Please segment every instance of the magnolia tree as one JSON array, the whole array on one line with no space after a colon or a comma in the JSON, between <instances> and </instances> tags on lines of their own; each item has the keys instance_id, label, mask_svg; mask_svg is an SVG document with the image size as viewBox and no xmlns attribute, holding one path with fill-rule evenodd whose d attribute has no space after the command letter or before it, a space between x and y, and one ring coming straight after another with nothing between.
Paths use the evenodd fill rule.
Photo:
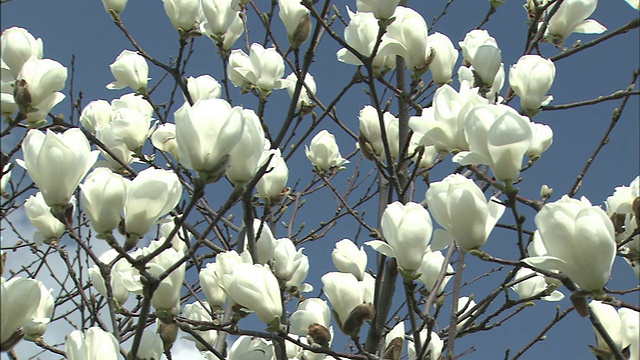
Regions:
<instances>
[{"instance_id":1,"label":"magnolia tree","mask_svg":"<svg viewBox=\"0 0 640 360\"><path fill-rule=\"evenodd\" d=\"M164 19L131 8L160 7L159 3L127 4L127 0L105 0L90 5L101 18L113 20L108 37L121 36L126 45L105 64L91 64L94 72L111 69L111 83L82 82L89 74L75 69L76 60L50 59L43 49L49 34L17 26L2 29L2 284L0 348L9 358L132 359L329 359L582 358L590 352L598 359L640 359L638 280L640 265L640 181L637 175L637 133L621 145L624 168L592 176L591 165L601 160L617 125L638 130L637 52L625 78L614 78L618 91L602 92L595 73L608 74L606 66L573 81L562 75L611 42L624 39L637 51L638 2L631 0L607 27L592 17L597 0L531 0L513 7L499 1L477 2L484 10L471 25L454 21L456 37L439 24L455 15L456 2L428 5L406 1L319 1L163 0ZM577 142L569 132L554 132L563 121L600 107L610 113L603 126L586 130L597 140ZM569 91L552 91L562 79L595 89L597 96L578 98ZM499 20L525 35L502 44L489 30ZM559 181L550 166L575 168L568 190L549 187ZM582 185L611 178L601 195L579 194ZM561 149L576 148L579 158L546 155L551 146ZM171 33L146 44L157 23ZM87 99L84 94L106 86L105 97ZM3 1L3 14L18 2ZM71 110L59 115L66 97ZM630 56L624 48L610 58ZM97 49L96 44L76 44Z\"/></svg>"}]
</instances>

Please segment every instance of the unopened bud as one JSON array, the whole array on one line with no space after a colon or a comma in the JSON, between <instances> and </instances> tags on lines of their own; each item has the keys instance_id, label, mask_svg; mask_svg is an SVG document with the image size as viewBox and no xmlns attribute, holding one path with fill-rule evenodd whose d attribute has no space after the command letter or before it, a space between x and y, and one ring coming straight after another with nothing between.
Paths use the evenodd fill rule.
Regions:
<instances>
[{"instance_id":1,"label":"unopened bud","mask_svg":"<svg viewBox=\"0 0 640 360\"><path fill-rule=\"evenodd\" d=\"M347 318L342 325L342 329L345 334L350 336L354 336L358 334L362 325L363 325L365 321L373 319L375 315L375 310L374 306L370 303L366 303L357 306L351 311Z\"/></svg>"},{"instance_id":2,"label":"unopened bud","mask_svg":"<svg viewBox=\"0 0 640 360\"><path fill-rule=\"evenodd\" d=\"M290 44L292 48L297 48L308 39L311 29L311 22L308 12L302 18L291 37L289 38Z\"/></svg>"},{"instance_id":3,"label":"unopened bud","mask_svg":"<svg viewBox=\"0 0 640 360\"><path fill-rule=\"evenodd\" d=\"M545 200L551 197L553 193L553 189L548 186L549 185L543 184L540 191L540 197L544 200Z\"/></svg>"},{"instance_id":4,"label":"unopened bud","mask_svg":"<svg viewBox=\"0 0 640 360\"><path fill-rule=\"evenodd\" d=\"M308 326L308 335L313 342L314 343L319 345L322 347L329 347L331 340L331 335L329 331L325 326L315 323Z\"/></svg>"},{"instance_id":5,"label":"unopened bud","mask_svg":"<svg viewBox=\"0 0 640 360\"><path fill-rule=\"evenodd\" d=\"M164 351L167 352L173 345L177 338L179 327L174 323L168 323L160 320L158 328L158 332L163 342L164 347Z\"/></svg>"},{"instance_id":6,"label":"unopened bud","mask_svg":"<svg viewBox=\"0 0 640 360\"><path fill-rule=\"evenodd\" d=\"M399 360L401 355L404 340L400 337L395 337L389 344L385 349L383 355L381 359L384 360Z\"/></svg>"}]
</instances>

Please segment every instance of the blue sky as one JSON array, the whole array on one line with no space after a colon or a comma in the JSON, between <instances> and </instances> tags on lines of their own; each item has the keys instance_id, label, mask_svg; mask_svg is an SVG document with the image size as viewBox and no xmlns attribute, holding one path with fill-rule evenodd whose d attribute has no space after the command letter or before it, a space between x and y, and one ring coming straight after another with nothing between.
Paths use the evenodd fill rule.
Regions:
<instances>
[{"instance_id":1,"label":"blue sky","mask_svg":"<svg viewBox=\"0 0 640 360\"><path fill-rule=\"evenodd\" d=\"M104 11L100 1L40 0L14 0L1 5L2 30L15 25L26 28L34 35L43 39L45 57L59 61L71 71L71 56L75 55L74 95L83 92L83 106L92 100L117 98L126 92L106 90L105 85L113 81L109 66L123 49L134 49ZM521 195L536 198L542 183L555 189L552 201L567 192L608 126L614 108L620 105L620 99L584 108L543 112L534 121L550 124L554 131L554 144L533 167L523 174L525 179L519 186ZM633 70L638 69L640 36L637 29L556 63L557 77L550 92L554 97L553 104L564 104L610 94L628 86ZM631 99L606 145L589 170L578 196L586 196L595 204L602 204L617 186L628 185L639 172L639 101L636 97ZM571 305L567 299L559 303L539 303L503 326L485 334L472 334L460 340L457 346L458 351L474 346L477 350L464 358L470 359L503 358L506 346L516 351L546 325L558 305L563 309ZM177 35L165 14L160 0L131 1L122 15L124 23L143 48L158 59L165 62L177 51ZM548 339L534 347L524 359L589 358L588 344L594 344L590 323L575 314L571 314L548 334ZM516 62L524 50L526 13L522 8L523 1L508 0L484 27L498 41L506 68ZM355 71L355 67L337 62L335 55L340 46L326 36L318 50L318 55L310 70L318 85L317 96L327 103L347 83ZM315 286L314 297L321 286L319 276L334 269L329 256L334 242L343 238L355 239L359 229L354 221L345 221L330 231L327 237L316 243L305 243L305 253L310 257L312 270L308 280ZM455 43L480 22L488 10L487 1L453 1L447 15L440 19L433 30L447 34ZM211 41L203 37L195 40L195 52L186 72L190 77L208 73L220 81L222 75L222 63ZM639 15L622 0L610 0L602 3L592 16L611 31L625 24ZM308 223L304 233L334 213L335 207L332 195L324 188L323 196L314 197L315 203L301 210L297 224ZM357 89L337 105L337 115L357 133L357 116L360 109L369 103L368 96ZM268 102L265 119L276 128L285 115L289 100L285 90L273 92ZM622 260L617 258L609 287L616 289L631 288L639 283L632 272ZM505 230L495 230L485 250L497 256L509 257L513 236ZM310 164L300 150L289 162L291 187L299 177L303 184L311 178ZM430 25L447 1L414 1L408 4L422 14ZM343 155L353 152L354 141L342 133L327 119L312 134L325 128L335 133ZM231 188L227 183L207 187L208 197L213 204L220 205ZM256 98L232 89L233 103L257 110ZM261 42L264 36L260 30L255 12L249 10L250 42ZM464 281L493 267L470 258ZM492 280L479 280L464 290L480 297L491 289ZM455 169L449 157L431 173L431 181L439 180ZM356 156L346 171L335 177L336 188L343 189L357 160ZM55 107L52 113L69 115L69 81L67 81L67 100ZM283 26L277 17L272 21L281 44L286 44ZM580 39L584 44L598 36L574 34L567 41L567 47ZM558 54L559 50L549 44L541 44L542 56L549 57ZM163 103L169 87L165 84L151 98ZM375 203L366 206L368 221L373 224L376 212ZM424 200L425 185L417 184L414 201ZM337 6L346 17L345 4L355 10L355 1L338 1ZM152 84L163 76L161 70L150 65ZM526 211L528 229L533 228L533 213ZM255 0L260 9L268 9L269 1ZM367 232L361 232L357 239L360 244L368 239ZM374 268L374 253L369 250L369 267ZM286 229L279 227L275 237L285 237ZM372 165L365 163L361 172L366 173ZM628 296L626 300L638 303L637 296ZM501 222L512 224L506 213ZM336 24L335 30L342 35L342 25ZM245 40L241 37L235 48L241 47ZM2 143L3 151L10 145Z\"/></svg>"}]
</instances>

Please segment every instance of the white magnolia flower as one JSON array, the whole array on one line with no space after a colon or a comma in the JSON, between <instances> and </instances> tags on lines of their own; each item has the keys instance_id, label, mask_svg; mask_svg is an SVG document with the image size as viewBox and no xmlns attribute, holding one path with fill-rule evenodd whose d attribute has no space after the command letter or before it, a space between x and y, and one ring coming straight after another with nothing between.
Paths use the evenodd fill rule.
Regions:
<instances>
[{"instance_id":1,"label":"white magnolia flower","mask_svg":"<svg viewBox=\"0 0 640 360\"><path fill-rule=\"evenodd\" d=\"M480 105L473 108L466 117L464 130L470 151L459 152L452 160L462 165L475 165L482 164L489 165L497 179L503 181L515 181L520 173L524 156L531 146L533 135L529 119L519 114L513 109L505 105Z\"/></svg>"},{"instance_id":2,"label":"white magnolia flower","mask_svg":"<svg viewBox=\"0 0 640 360\"><path fill-rule=\"evenodd\" d=\"M309 73L306 73L304 80L304 85L307 85L301 87L300 94L297 100L296 110L298 110L304 106L309 106L313 104L310 94L315 95L317 89L316 87L316 83L313 76ZM293 97L298 80L298 78L295 73L290 73L285 80L286 84L286 88L288 92L290 97Z\"/></svg>"},{"instance_id":3,"label":"white magnolia flower","mask_svg":"<svg viewBox=\"0 0 640 360\"><path fill-rule=\"evenodd\" d=\"M38 192L37 194L28 198L25 202L24 207L27 217L31 223L38 230L34 233L33 238L34 242L38 245L45 243L49 244L53 241L58 241L66 229L66 226L53 216L51 212L51 208L46 204L41 192Z\"/></svg>"},{"instance_id":4,"label":"white magnolia flower","mask_svg":"<svg viewBox=\"0 0 640 360\"><path fill-rule=\"evenodd\" d=\"M10 71L13 77L17 78L24 64L33 56L37 59L42 59L43 55L43 43L41 38L36 39L27 29L19 27L12 27L3 30L0 39L0 58ZM4 75L2 80L5 81Z\"/></svg>"},{"instance_id":5,"label":"white magnolia flower","mask_svg":"<svg viewBox=\"0 0 640 360\"><path fill-rule=\"evenodd\" d=\"M419 204L411 202L404 205L399 202L395 202L387 206L382 216L382 232L386 241L376 240L364 243L375 250L389 257L396 258L398 267L406 271L412 272L418 269L422 261L423 255L427 252L433 228L430 216L427 210Z\"/></svg>"},{"instance_id":6,"label":"white magnolia flower","mask_svg":"<svg viewBox=\"0 0 640 360\"><path fill-rule=\"evenodd\" d=\"M163 0L164 10L176 30L188 31L195 27L197 29L198 20L201 10L200 0Z\"/></svg>"},{"instance_id":7,"label":"white magnolia flower","mask_svg":"<svg viewBox=\"0 0 640 360\"><path fill-rule=\"evenodd\" d=\"M135 91L145 90L148 82L148 65L144 57L133 51L127 50L123 50L114 62L110 65L111 71L116 80L106 86L108 89L117 90L123 89L126 87L130 87Z\"/></svg>"},{"instance_id":8,"label":"white magnolia flower","mask_svg":"<svg viewBox=\"0 0 640 360\"><path fill-rule=\"evenodd\" d=\"M114 229L116 229L121 219L121 214L124 208L126 198L128 182L118 174L114 174L110 169L101 167L94 170L87 177L84 183L80 185L82 204L87 213L91 224L95 231L100 234L105 233L109 233Z\"/></svg>"},{"instance_id":9,"label":"white magnolia flower","mask_svg":"<svg viewBox=\"0 0 640 360\"><path fill-rule=\"evenodd\" d=\"M271 91L284 88L287 82L282 79L284 72L284 60L274 47L266 49L257 43L251 45L249 56L240 49L232 50L229 60L228 70L229 76L234 86L249 89L253 87L257 88L265 95Z\"/></svg>"},{"instance_id":10,"label":"white magnolia flower","mask_svg":"<svg viewBox=\"0 0 640 360\"><path fill-rule=\"evenodd\" d=\"M357 0L357 8L358 12L368 12L372 13L378 19L387 19L393 16L397 6L400 1L398 0L389 0L385 1L373 0Z\"/></svg>"},{"instance_id":11,"label":"white magnolia flower","mask_svg":"<svg viewBox=\"0 0 640 360\"><path fill-rule=\"evenodd\" d=\"M157 221L175 207L179 201L182 195L182 186L176 174L172 171L159 169L149 168L138 173L128 186L127 198L124 209L125 230L133 244L137 243L138 238L146 234Z\"/></svg>"},{"instance_id":12,"label":"white magnolia flower","mask_svg":"<svg viewBox=\"0 0 640 360\"><path fill-rule=\"evenodd\" d=\"M69 359L74 360L115 360L119 359L119 344L114 335L97 327L91 327L84 333L80 330L74 330L66 337L65 344L65 351Z\"/></svg>"},{"instance_id":13,"label":"white magnolia flower","mask_svg":"<svg viewBox=\"0 0 640 360\"><path fill-rule=\"evenodd\" d=\"M520 58L517 63L512 66L509 71L509 82L514 91L520 98L521 108L527 112L535 112L542 106L546 105L552 100L552 96L548 96L547 93L554 81L556 69L552 61L544 58L538 55L525 55Z\"/></svg>"},{"instance_id":14,"label":"white magnolia flower","mask_svg":"<svg viewBox=\"0 0 640 360\"><path fill-rule=\"evenodd\" d=\"M304 6L303 6L299 0L278 0L279 7L280 9L278 14L284 25L287 31L287 35L292 48L297 48L308 38L311 28L311 23L309 17L309 10Z\"/></svg>"},{"instance_id":15,"label":"white magnolia flower","mask_svg":"<svg viewBox=\"0 0 640 360\"><path fill-rule=\"evenodd\" d=\"M549 21L548 27L545 35L553 42L560 45L563 44L565 39L574 32L588 34L599 34L607 30L604 26L594 19L587 19L595 10L598 4L598 0L565 0L559 7Z\"/></svg>"},{"instance_id":16,"label":"white magnolia flower","mask_svg":"<svg viewBox=\"0 0 640 360\"><path fill-rule=\"evenodd\" d=\"M512 286L512 288L518 295L520 299L529 298L538 295L543 291L547 290L548 286L547 282L544 276L528 268L521 268L516 274L514 280L518 280L527 277L528 278ZM559 290L554 290L552 293L546 296L542 297L542 300L549 301L560 301L565 297Z\"/></svg>"},{"instance_id":17,"label":"white magnolia flower","mask_svg":"<svg viewBox=\"0 0 640 360\"><path fill-rule=\"evenodd\" d=\"M344 239L337 242L332 253L332 260L337 269L341 272L353 274L358 281L362 281L364 276L367 264L367 255L362 246L359 249L354 242L348 239Z\"/></svg>"},{"instance_id":18,"label":"white magnolia flower","mask_svg":"<svg viewBox=\"0 0 640 360\"><path fill-rule=\"evenodd\" d=\"M112 122L115 116L115 113L111 104L105 100L94 100L87 104L82 110L80 118L80 122L84 128L92 134L95 135L98 130L104 128Z\"/></svg>"},{"instance_id":19,"label":"white magnolia flower","mask_svg":"<svg viewBox=\"0 0 640 360\"><path fill-rule=\"evenodd\" d=\"M18 159L18 164L25 168L42 193L45 201L51 207L68 205L73 193L82 179L94 164L98 155L98 151L91 151L90 145L87 139L80 129L75 128L68 130L61 134L47 130L46 134L38 130L30 130L22 144L24 161Z\"/></svg>"},{"instance_id":20,"label":"white magnolia flower","mask_svg":"<svg viewBox=\"0 0 640 360\"><path fill-rule=\"evenodd\" d=\"M325 130L323 130L311 139L310 147L305 146L305 152L307 157L311 162L315 168L321 171L326 171L332 168L338 168L349 161L343 158L340 153L334 135Z\"/></svg>"},{"instance_id":21,"label":"white magnolia flower","mask_svg":"<svg viewBox=\"0 0 640 360\"><path fill-rule=\"evenodd\" d=\"M594 206L584 197L580 200L572 199L565 195L558 201L546 204L534 219L546 251L546 255L530 257L523 260L528 264L547 270L557 270L562 272L574 281L584 291L598 291L608 282L616 252L616 246L613 225L604 211L600 207Z\"/></svg>"},{"instance_id":22,"label":"white magnolia flower","mask_svg":"<svg viewBox=\"0 0 640 360\"><path fill-rule=\"evenodd\" d=\"M270 326L282 316L282 298L278 281L274 274L265 266L257 264L237 263L231 273L227 273L222 276L222 286L230 298L236 303L256 313L260 320Z\"/></svg>"},{"instance_id":23,"label":"white magnolia flower","mask_svg":"<svg viewBox=\"0 0 640 360\"><path fill-rule=\"evenodd\" d=\"M459 56L458 52L454 47L452 42L447 35L437 32L428 36L428 45L431 50L433 58L429 66L434 82L438 84L445 84L450 82L452 76L453 70Z\"/></svg>"},{"instance_id":24,"label":"white magnolia flower","mask_svg":"<svg viewBox=\"0 0 640 360\"><path fill-rule=\"evenodd\" d=\"M436 248L442 248L455 240L461 248L467 251L479 248L485 244L489 235L504 212L506 208L491 199L487 201L481 189L471 180L459 174L451 174L441 181L432 183L426 193L426 201L433 216L440 225L447 230L436 230L433 242Z\"/></svg>"},{"instance_id":25,"label":"white magnolia flower","mask_svg":"<svg viewBox=\"0 0 640 360\"><path fill-rule=\"evenodd\" d=\"M269 160L269 164L267 170L268 172L264 174L257 184L258 196L266 201L273 203L279 200L286 191L286 184L288 180L289 172L288 167L279 149L270 149L262 153L260 160L260 167Z\"/></svg>"}]
</instances>

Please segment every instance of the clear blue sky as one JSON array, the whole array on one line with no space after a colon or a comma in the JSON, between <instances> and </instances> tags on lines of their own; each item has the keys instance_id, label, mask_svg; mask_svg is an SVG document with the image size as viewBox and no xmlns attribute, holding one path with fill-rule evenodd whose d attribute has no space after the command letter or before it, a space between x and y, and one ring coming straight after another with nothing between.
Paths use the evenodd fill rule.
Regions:
<instances>
[{"instance_id":1,"label":"clear blue sky","mask_svg":"<svg viewBox=\"0 0 640 360\"><path fill-rule=\"evenodd\" d=\"M126 91L109 91L104 86L113 80L109 66L123 49L134 49L104 11L99 0L72 1L68 0L14 0L1 5L2 30L15 25L26 28L34 35L43 39L45 57L55 59L71 69L71 56L75 55L74 97L81 90L84 104L96 99L112 100ZM534 120L548 124L554 129L554 144L538 163L524 174L525 180L520 186L522 195L533 198L538 196L540 185L546 184L555 189L552 201L567 192L608 125L614 108L621 104L618 100L578 109L543 112ZM557 76L551 91L554 97L552 104L563 104L610 94L628 86L633 70L639 66L639 33L637 29L631 33L616 37L598 46L557 62ZM639 102L637 96L630 100L607 145L593 164L577 196L585 195L595 204L602 204L616 186L627 185L639 173ZM457 351L473 346L477 349L464 359L503 359L506 346L516 352L552 319L556 305L564 309L571 303L566 299L559 303L540 302L500 328L484 334L473 334L458 341ZM177 35L163 11L162 2L131 0L121 17L143 49L165 63L177 50ZM588 344L594 344L591 324L573 313L548 334L549 338L529 351L525 359L572 359L589 358ZM506 67L516 62L523 52L526 33L524 0L508 0L484 27L498 40ZM339 45L326 37L318 50L319 54L310 70L318 85L317 97L328 102L351 77L356 67L337 62L335 55ZM487 1L458 0L453 2L447 15L438 22L434 30L446 34L456 43L482 20L488 9ZM319 276L334 269L329 256L333 242L345 238L355 239L357 228L353 222L346 222L332 230L322 242L305 245L305 253L310 256L312 270L308 279L315 287L314 296L321 287ZM217 79L222 79L222 66L212 42L203 37L195 40L195 52L188 68L189 77L208 73ZM592 16L612 31L639 15L622 0L604 0ZM337 114L357 133L357 112L370 102L365 94L356 90L337 106ZM325 192L327 203L318 202L301 211L299 223L306 220L308 230L333 213L335 206L329 193ZM267 106L266 119L276 127L285 115L289 100L286 90L274 92ZM631 288L639 283L626 263L617 258L609 287L616 289ZM500 257L515 256L509 251L515 238L509 232L496 230L485 250ZM309 164L302 151L289 161L291 187L299 177L308 180L311 176ZM414 1L408 4L421 13L429 24L447 1ZM313 134L324 128L336 133L343 156L353 151L353 141L339 132L327 119ZM475 293L479 299L491 289L492 281L479 281L465 289L464 294ZM471 257L464 281L492 267ZM241 95L233 88L233 103L257 110L257 100L250 95ZM250 42L262 42L264 36L257 26L258 20L252 9L248 20L251 25ZM431 175L432 181L441 179L455 168L448 157ZM54 114L69 114L69 81L67 81L66 100L53 109ZM567 41L567 47L580 39L584 44L598 36L574 34ZM553 45L544 44L540 47L543 56L550 57L560 52ZM273 22L282 45L286 44L282 25L277 16ZM350 169L336 177L336 187L344 188ZM355 10L355 1L337 1L341 13L346 16L345 4ZM152 84L162 77L162 71L150 65ZM152 96L157 102L164 102L167 85ZM228 184L217 184L207 192L230 191ZM424 185L418 185L414 201L424 200ZM366 216L373 225L376 210L372 203ZM224 195L209 195L213 204L221 204ZM258 6L266 11L270 1L256 0ZM374 254L369 252L369 268L375 268ZM359 244L369 239L365 232L358 237ZM281 227L275 237L284 237L287 231ZM625 299L638 304L637 294ZM512 224L508 213L501 222ZM244 46L242 37L235 48ZM442 317L438 324L444 326L446 322ZM342 26L337 25L337 32L342 34ZM530 220L534 215L524 211ZM528 221L528 230L534 226ZM517 106L517 98L511 105Z\"/></svg>"}]
</instances>

